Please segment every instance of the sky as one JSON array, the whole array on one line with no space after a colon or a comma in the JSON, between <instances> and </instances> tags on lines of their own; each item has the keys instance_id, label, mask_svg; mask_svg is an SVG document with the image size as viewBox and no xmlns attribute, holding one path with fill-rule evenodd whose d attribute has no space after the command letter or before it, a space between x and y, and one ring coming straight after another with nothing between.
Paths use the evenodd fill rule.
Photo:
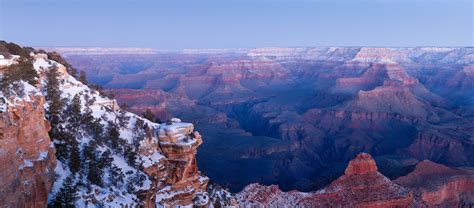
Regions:
<instances>
[{"instance_id":1,"label":"sky","mask_svg":"<svg viewBox=\"0 0 474 208\"><path fill-rule=\"evenodd\" d=\"M296 47L317 46L381 46L401 47L424 46L474 46L474 40L474 0L41 0L0 0L0 39L28 46L83 47L145 47L161 49L208 48Z\"/></svg>"}]
</instances>

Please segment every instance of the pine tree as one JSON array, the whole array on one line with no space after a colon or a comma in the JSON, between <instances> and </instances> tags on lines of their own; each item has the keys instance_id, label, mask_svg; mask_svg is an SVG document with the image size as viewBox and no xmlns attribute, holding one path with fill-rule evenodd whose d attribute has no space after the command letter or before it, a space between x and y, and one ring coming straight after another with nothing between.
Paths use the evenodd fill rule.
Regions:
<instances>
[{"instance_id":1,"label":"pine tree","mask_svg":"<svg viewBox=\"0 0 474 208\"><path fill-rule=\"evenodd\" d=\"M80 73L79 77L79 81L86 85L88 84L86 76L86 72L81 70Z\"/></svg>"},{"instance_id":2,"label":"pine tree","mask_svg":"<svg viewBox=\"0 0 474 208\"><path fill-rule=\"evenodd\" d=\"M33 61L29 58L21 58L18 65L17 65L19 69L20 73L20 79L21 79L25 81L34 86L37 84L38 84L38 78L39 76L37 72L34 68L32 62Z\"/></svg>"},{"instance_id":3,"label":"pine tree","mask_svg":"<svg viewBox=\"0 0 474 208\"><path fill-rule=\"evenodd\" d=\"M214 203L214 208L222 208L222 206L219 199L217 199Z\"/></svg>"},{"instance_id":4,"label":"pine tree","mask_svg":"<svg viewBox=\"0 0 474 208\"><path fill-rule=\"evenodd\" d=\"M125 176L120 168L115 165L112 165L110 172L111 181L114 186L118 186L119 183L123 183L123 179Z\"/></svg>"},{"instance_id":5,"label":"pine tree","mask_svg":"<svg viewBox=\"0 0 474 208\"><path fill-rule=\"evenodd\" d=\"M91 141L84 149L84 154L85 160L87 164L87 179L92 183L99 186L102 186L102 177L103 171L99 166L99 160L96 154L97 145L95 141Z\"/></svg>"},{"instance_id":6,"label":"pine tree","mask_svg":"<svg viewBox=\"0 0 474 208\"><path fill-rule=\"evenodd\" d=\"M53 207L60 207L71 208L75 207L75 202L78 198L77 191L77 187L73 180L72 176L68 176L65 180L62 187L60 189L56 195L56 196L53 202L50 206Z\"/></svg>"},{"instance_id":7,"label":"pine tree","mask_svg":"<svg viewBox=\"0 0 474 208\"><path fill-rule=\"evenodd\" d=\"M68 66L67 71L72 77L77 78L78 76L77 71L78 70L73 67L69 67Z\"/></svg>"},{"instance_id":8,"label":"pine tree","mask_svg":"<svg viewBox=\"0 0 474 208\"><path fill-rule=\"evenodd\" d=\"M134 129L133 129L135 133L137 133L142 130L143 130L144 125L145 123L143 122L145 121L140 118L137 118L135 124Z\"/></svg>"},{"instance_id":9,"label":"pine tree","mask_svg":"<svg viewBox=\"0 0 474 208\"><path fill-rule=\"evenodd\" d=\"M135 149L132 145L128 144L126 144L124 148L124 153L125 159L126 159L128 164L133 167L137 167L136 160L138 158L137 153Z\"/></svg>"},{"instance_id":10,"label":"pine tree","mask_svg":"<svg viewBox=\"0 0 474 208\"><path fill-rule=\"evenodd\" d=\"M1 89L4 94L8 95L12 95L12 89L10 89L10 86L14 87L13 89L17 94L21 93L20 86L18 81L22 80L34 86L38 83L38 76L37 72L33 67L31 59L25 58L20 58L19 63L9 66L3 75L0 84Z\"/></svg>"},{"instance_id":11,"label":"pine tree","mask_svg":"<svg viewBox=\"0 0 474 208\"><path fill-rule=\"evenodd\" d=\"M71 149L69 161L69 165L71 172L76 173L80 170L81 165L81 161L79 148L77 142L73 142L75 143L71 145Z\"/></svg>"},{"instance_id":12,"label":"pine tree","mask_svg":"<svg viewBox=\"0 0 474 208\"><path fill-rule=\"evenodd\" d=\"M155 115L150 109L146 109L142 114L142 118L143 117L153 122L155 121Z\"/></svg>"},{"instance_id":13,"label":"pine tree","mask_svg":"<svg viewBox=\"0 0 474 208\"><path fill-rule=\"evenodd\" d=\"M71 104L70 103L69 116L69 121L71 125L72 128L75 129L79 127L83 118L82 116L81 109L82 108L81 103L80 97L77 93L73 98Z\"/></svg>"},{"instance_id":14,"label":"pine tree","mask_svg":"<svg viewBox=\"0 0 474 208\"><path fill-rule=\"evenodd\" d=\"M77 142L74 136L71 132L66 131L63 129L57 126L57 130L51 131L50 130L50 134L51 138L54 138L54 142L56 150L56 155L59 160L65 162L63 161L68 161L69 155L70 157L71 147L71 143L75 142L76 144Z\"/></svg>"},{"instance_id":15,"label":"pine tree","mask_svg":"<svg viewBox=\"0 0 474 208\"><path fill-rule=\"evenodd\" d=\"M111 156L111 151L109 150L104 151L101 155L99 164L99 168L103 169L108 168L110 168L112 165L113 158Z\"/></svg>"},{"instance_id":16,"label":"pine tree","mask_svg":"<svg viewBox=\"0 0 474 208\"><path fill-rule=\"evenodd\" d=\"M66 67L66 69L69 75L73 76L73 77L77 78L77 70L71 65L62 57L61 57L59 53L55 52L49 52L51 53L47 53L48 59L55 61L61 64ZM44 51L43 53L45 53ZM41 51L40 52L41 54Z\"/></svg>"},{"instance_id":17,"label":"pine tree","mask_svg":"<svg viewBox=\"0 0 474 208\"><path fill-rule=\"evenodd\" d=\"M29 51L14 43L10 43L12 42L8 43L7 42L6 46L11 54L18 55L21 57L28 57L30 53L29 52Z\"/></svg>"},{"instance_id":18,"label":"pine tree","mask_svg":"<svg viewBox=\"0 0 474 208\"><path fill-rule=\"evenodd\" d=\"M150 139L153 135L153 131L154 131L152 127L151 127L147 124L145 124L143 128L145 132L146 138Z\"/></svg>"},{"instance_id":19,"label":"pine tree","mask_svg":"<svg viewBox=\"0 0 474 208\"><path fill-rule=\"evenodd\" d=\"M124 127L128 126L129 121L130 117L131 116L127 116L127 112L123 110L119 110L121 111L117 114L116 115L117 121L118 119L118 124L120 128L124 128Z\"/></svg>"},{"instance_id":20,"label":"pine tree","mask_svg":"<svg viewBox=\"0 0 474 208\"><path fill-rule=\"evenodd\" d=\"M99 118L93 118L92 122L88 124L88 129L91 133L93 137L99 141L100 140L102 140L103 136L103 132L104 126Z\"/></svg>"},{"instance_id":21,"label":"pine tree","mask_svg":"<svg viewBox=\"0 0 474 208\"><path fill-rule=\"evenodd\" d=\"M61 92L59 88L60 83L59 82L59 72L57 68L57 66L52 66L46 73L47 82L46 86L47 96L46 94L46 99L49 103L50 104L48 110L48 119L51 123L52 127L52 131L55 131L57 126L61 121L60 120L60 114L62 110L63 106L63 102L61 99Z\"/></svg>"},{"instance_id":22,"label":"pine tree","mask_svg":"<svg viewBox=\"0 0 474 208\"><path fill-rule=\"evenodd\" d=\"M121 140L119 130L117 125L111 122L110 122L107 129L107 132L106 136L108 140L107 140L111 145L112 148L116 150L120 150Z\"/></svg>"}]
</instances>

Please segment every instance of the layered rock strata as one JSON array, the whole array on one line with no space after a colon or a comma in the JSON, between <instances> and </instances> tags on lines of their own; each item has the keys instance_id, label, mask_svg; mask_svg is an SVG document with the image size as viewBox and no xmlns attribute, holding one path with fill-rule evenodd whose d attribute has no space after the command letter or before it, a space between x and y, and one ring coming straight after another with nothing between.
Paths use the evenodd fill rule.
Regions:
<instances>
[{"instance_id":1,"label":"layered rock strata","mask_svg":"<svg viewBox=\"0 0 474 208\"><path fill-rule=\"evenodd\" d=\"M265 186L254 184L247 186L242 192L237 195L238 199L242 204L254 206L273 206L322 207L393 207L397 206L402 207L406 207L412 204L413 200L413 193L408 189L394 183L378 172L375 162L369 154L361 153L356 158L349 162L344 175L334 181L327 187L316 192L306 193L294 191L288 192L281 192L277 186Z\"/></svg>"},{"instance_id":2,"label":"layered rock strata","mask_svg":"<svg viewBox=\"0 0 474 208\"><path fill-rule=\"evenodd\" d=\"M268 207L379 207L470 207L474 205L474 170L467 168L452 168L426 160L418 163L412 172L393 181L379 173L375 162L369 154L359 153L348 165L343 176L334 181L327 187L315 192L305 193L296 191L282 192L277 185L267 186L252 183L237 195L240 205L245 206Z\"/></svg>"},{"instance_id":3,"label":"layered rock strata","mask_svg":"<svg viewBox=\"0 0 474 208\"><path fill-rule=\"evenodd\" d=\"M159 161L153 164L144 163L144 171L153 178L152 183L152 191L145 193L146 197L146 207L155 207L155 205L174 206L183 206L191 204L198 206L206 206L209 202L209 197L205 191L207 187L208 178L204 176L198 171L196 159L197 148L202 142L199 132L195 131L192 123L182 123L179 119L173 118L168 123L160 125L158 130L159 142L146 140L142 141L141 156L153 158L149 161Z\"/></svg>"},{"instance_id":4,"label":"layered rock strata","mask_svg":"<svg viewBox=\"0 0 474 208\"><path fill-rule=\"evenodd\" d=\"M474 170L470 169L456 168L452 168L426 160L417 164L415 170L410 173L395 180L395 182L406 187L409 187L414 193L420 204L426 205L428 207L469 207L474 205Z\"/></svg>"},{"instance_id":5,"label":"layered rock strata","mask_svg":"<svg viewBox=\"0 0 474 208\"><path fill-rule=\"evenodd\" d=\"M43 107L44 103L44 97L35 95L23 100L19 99L15 100L11 103L5 105L5 111L0 111L0 162L1 166L0 177L0 203L2 207L45 207L48 200L48 196L55 178L54 169L56 165L55 149L48 135L50 124L46 121ZM6 99L2 96L0 99Z\"/></svg>"}]
</instances>

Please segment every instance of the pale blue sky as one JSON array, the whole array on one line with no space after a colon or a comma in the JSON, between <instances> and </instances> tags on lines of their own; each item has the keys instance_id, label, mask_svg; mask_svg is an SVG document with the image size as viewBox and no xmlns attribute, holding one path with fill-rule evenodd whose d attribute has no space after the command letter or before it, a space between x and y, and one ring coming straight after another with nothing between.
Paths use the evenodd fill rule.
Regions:
<instances>
[{"instance_id":1,"label":"pale blue sky","mask_svg":"<svg viewBox=\"0 0 474 208\"><path fill-rule=\"evenodd\" d=\"M134 0L0 0L0 39L31 46L134 47L149 47L161 49L266 47L327 46L474 46L473 31L473 0L194 0Z\"/></svg>"}]
</instances>

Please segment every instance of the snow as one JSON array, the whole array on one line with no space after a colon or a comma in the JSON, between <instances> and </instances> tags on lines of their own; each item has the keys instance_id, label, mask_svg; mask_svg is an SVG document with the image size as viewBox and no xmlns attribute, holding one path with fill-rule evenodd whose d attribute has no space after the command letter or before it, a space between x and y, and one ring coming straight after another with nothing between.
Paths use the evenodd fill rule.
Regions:
<instances>
[{"instance_id":1,"label":"snow","mask_svg":"<svg viewBox=\"0 0 474 208\"><path fill-rule=\"evenodd\" d=\"M0 92L0 112L5 112L9 105L10 106L17 106L15 105L20 104L23 102L29 102L31 101L30 96L32 96L41 95L37 88L33 86L22 80L18 81L19 90L17 91L13 91L12 89L12 95L8 96L10 97L5 97L3 93ZM17 94L14 93L19 93Z\"/></svg>"},{"instance_id":2,"label":"snow","mask_svg":"<svg viewBox=\"0 0 474 208\"><path fill-rule=\"evenodd\" d=\"M173 123L180 123L181 121L181 119L176 118L172 118L169 120Z\"/></svg>"},{"instance_id":3,"label":"snow","mask_svg":"<svg viewBox=\"0 0 474 208\"><path fill-rule=\"evenodd\" d=\"M3 94L0 93L0 112L6 112L7 110L7 104L5 98L4 99Z\"/></svg>"},{"instance_id":4,"label":"snow","mask_svg":"<svg viewBox=\"0 0 474 208\"><path fill-rule=\"evenodd\" d=\"M160 162L160 161L165 157L157 152L156 152L149 156L145 157L141 157L143 167L146 168L148 168Z\"/></svg>"},{"instance_id":5,"label":"snow","mask_svg":"<svg viewBox=\"0 0 474 208\"><path fill-rule=\"evenodd\" d=\"M155 203L157 207L163 207L161 206L168 207L171 205L166 204L165 200L168 200L173 198L174 196L187 193L194 192L194 190L193 188L189 188L185 190L177 191L172 190L171 187L172 186L167 186L158 191L157 195L156 193ZM193 204L188 204L190 205L179 206L182 207L193 207Z\"/></svg>"},{"instance_id":6,"label":"snow","mask_svg":"<svg viewBox=\"0 0 474 208\"><path fill-rule=\"evenodd\" d=\"M194 143L188 141L192 139L187 136L192 133L194 128L193 124L180 122L180 120L178 119L173 120L177 122L173 122L172 118L171 122L163 125L160 125L159 130L159 135L160 139L169 138L174 138L178 141L175 142ZM163 141L163 143L169 142L167 141Z\"/></svg>"},{"instance_id":7,"label":"snow","mask_svg":"<svg viewBox=\"0 0 474 208\"><path fill-rule=\"evenodd\" d=\"M56 164L56 166L54 170L56 175L56 179L48 196L48 200L52 200L52 197L55 196L62 186L63 182L71 173L62 163L62 162L58 160Z\"/></svg>"},{"instance_id":8,"label":"snow","mask_svg":"<svg viewBox=\"0 0 474 208\"><path fill-rule=\"evenodd\" d=\"M122 168L122 172L126 173L126 172L130 171L134 172L135 169L134 169L128 165L124 158L117 155L113 155L113 164L120 168L121 170Z\"/></svg>"},{"instance_id":9,"label":"snow","mask_svg":"<svg viewBox=\"0 0 474 208\"><path fill-rule=\"evenodd\" d=\"M46 69L52 66L52 64L51 64L43 58L36 58L33 64L33 67L37 70Z\"/></svg>"},{"instance_id":10,"label":"snow","mask_svg":"<svg viewBox=\"0 0 474 208\"><path fill-rule=\"evenodd\" d=\"M14 64L19 57L20 56L14 55L12 55L12 57L10 59L6 58L2 55L0 55L0 68L9 66L10 65Z\"/></svg>"},{"instance_id":11,"label":"snow","mask_svg":"<svg viewBox=\"0 0 474 208\"><path fill-rule=\"evenodd\" d=\"M24 91L25 94L34 95L40 95L39 90L35 87L26 82L22 81L21 81L23 85Z\"/></svg>"},{"instance_id":12,"label":"snow","mask_svg":"<svg viewBox=\"0 0 474 208\"><path fill-rule=\"evenodd\" d=\"M98 156L107 150L111 150L112 166L117 166L124 175L123 181L113 185L110 174L111 172L110 167L103 169L103 180L104 186L101 187L91 184L89 190L85 187L79 187L78 194L79 199L75 202L77 207L95 207L104 205L107 207L123 207L125 206L134 207L138 205L139 200L135 192L130 192L126 189L130 182L140 177L144 177L143 184L131 184L136 191L151 189L152 184L151 180L138 168L130 166L124 156L122 152L112 149L104 144L100 144L95 151ZM82 112L86 112L86 97L89 101L88 109L89 108L93 117L100 120L100 123L106 128L109 122L116 122L118 117L122 112L116 101L102 96L96 91L91 89L77 80L73 76L68 75L64 66L52 60L48 60L46 54L33 54L34 59L33 66L40 74L40 84L44 88L46 84L45 72L53 66L57 67L60 74L60 80L61 98L70 102L75 95L79 95L82 104L81 108ZM120 138L124 140L127 144L132 144L138 135L135 129L136 121L140 119L147 125L167 138L177 138L177 145L191 145L197 141L189 136L193 132L194 126L188 123L184 123L179 119L173 118L169 124L160 125L139 117L135 114L126 112L124 116L129 117L127 125L119 128ZM58 176L49 195L49 201L53 199L62 186L64 179L72 174L67 165L58 161L55 172ZM149 152L148 156L136 158L145 168L162 163L165 158L155 146L154 150ZM74 131L82 136L78 139L79 147L82 152L93 138L82 127ZM165 189L159 190L158 199L168 199L179 194L197 191L192 188L179 192ZM42 93L46 94L45 89L39 89L24 82L24 88L28 95ZM84 184L90 184L87 178L76 175L75 180ZM48 152L41 152L38 157L38 160L43 160L48 157ZM161 140L154 135L148 141L157 144ZM199 198L198 202L205 203L209 196L204 195ZM68 122L67 120L60 125L67 126ZM44 106L46 109L50 106L46 102ZM204 177L199 180L209 180ZM30 163L26 163L25 167ZM191 203L188 207L192 207Z\"/></svg>"},{"instance_id":13,"label":"snow","mask_svg":"<svg viewBox=\"0 0 474 208\"><path fill-rule=\"evenodd\" d=\"M19 167L20 170L22 170L27 167L33 167L33 162L32 164L31 160L24 160L23 165L22 163Z\"/></svg>"},{"instance_id":14,"label":"snow","mask_svg":"<svg viewBox=\"0 0 474 208\"><path fill-rule=\"evenodd\" d=\"M41 151L37 160L40 161L46 159L48 156L48 151L42 151L42 153Z\"/></svg>"}]
</instances>

